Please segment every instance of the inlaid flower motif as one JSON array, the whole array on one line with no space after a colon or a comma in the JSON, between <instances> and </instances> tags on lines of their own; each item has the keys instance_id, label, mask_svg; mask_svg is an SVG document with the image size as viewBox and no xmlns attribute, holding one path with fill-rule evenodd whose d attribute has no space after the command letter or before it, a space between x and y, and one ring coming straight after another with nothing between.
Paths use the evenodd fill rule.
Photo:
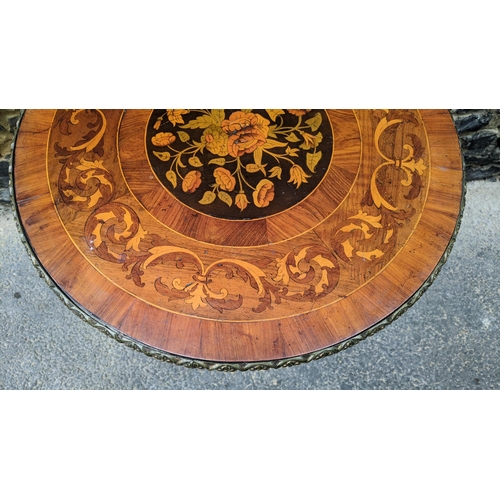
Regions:
<instances>
[{"instance_id":1,"label":"inlaid flower motif","mask_svg":"<svg viewBox=\"0 0 500 500\"><path fill-rule=\"evenodd\" d=\"M255 190L253 193L253 200L255 205L259 208L267 207L274 198L275 194L275 189L274 185L270 180L266 179L262 179L257 185Z\"/></svg>"},{"instance_id":2,"label":"inlaid flower motif","mask_svg":"<svg viewBox=\"0 0 500 500\"><path fill-rule=\"evenodd\" d=\"M227 143L228 145L228 137L226 133L219 127L215 126L210 126L204 130L201 139L201 143L203 143L210 153L223 157L228 154Z\"/></svg>"},{"instance_id":3,"label":"inlaid flower motif","mask_svg":"<svg viewBox=\"0 0 500 500\"><path fill-rule=\"evenodd\" d=\"M231 172L224 168L219 167L214 170L214 176L216 183L221 189L229 192L233 190L235 186L236 182L235 177L231 173Z\"/></svg>"},{"instance_id":4,"label":"inlaid flower motif","mask_svg":"<svg viewBox=\"0 0 500 500\"><path fill-rule=\"evenodd\" d=\"M318 146L321 141L321 137L318 133L316 136L306 132L301 132L302 138L303 136L304 141L303 145L301 147L304 149L309 149L312 147L314 148Z\"/></svg>"},{"instance_id":5,"label":"inlaid flower motif","mask_svg":"<svg viewBox=\"0 0 500 500\"><path fill-rule=\"evenodd\" d=\"M299 166L299 165L295 164L290 168L290 178L288 182L292 182L296 187L297 188L299 188L302 183L307 183L307 178L309 178L312 176L305 174L304 170Z\"/></svg>"},{"instance_id":6,"label":"inlaid flower motif","mask_svg":"<svg viewBox=\"0 0 500 500\"><path fill-rule=\"evenodd\" d=\"M309 109L287 109L287 111L291 114L295 116L302 116L312 110Z\"/></svg>"},{"instance_id":7,"label":"inlaid flower motif","mask_svg":"<svg viewBox=\"0 0 500 500\"><path fill-rule=\"evenodd\" d=\"M168 109L167 111L167 115L168 119L174 126L179 123L180 124L184 124L184 121L182 115L189 113L189 111L184 109Z\"/></svg>"},{"instance_id":8,"label":"inlaid flower motif","mask_svg":"<svg viewBox=\"0 0 500 500\"><path fill-rule=\"evenodd\" d=\"M153 127L154 130L159 130L160 127L162 123L162 119L160 118L158 118Z\"/></svg>"},{"instance_id":9,"label":"inlaid flower motif","mask_svg":"<svg viewBox=\"0 0 500 500\"><path fill-rule=\"evenodd\" d=\"M301 195L305 196L312 190L309 179L316 174L316 167L324 154L324 148L318 149L323 140L323 133L326 129L322 125L324 113L318 112L308 119L309 109L269 110L197 110L172 109L157 111L150 126L153 130L150 146L160 146L155 150L148 151L154 161L160 177L166 180L166 187L186 200L190 199L206 207L209 213L219 216L221 211L228 209L246 211L251 219L281 210L273 201L276 196L285 198L300 188ZM204 192L200 196L197 189Z\"/></svg>"},{"instance_id":10,"label":"inlaid flower motif","mask_svg":"<svg viewBox=\"0 0 500 500\"><path fill-rule=\"evenodd\" d=\"M242 211L243 210L248 206L249 202L249 201L244 193L240 193L236 195L235 205Z\"/></svg>"},{"instance_id":11,"label":"inlaid flower motif","mask_svg":"<svg viewBox=\"0 0 500 500\"><path fill-rule=\"evenodd\" d=\"M182 191L192 193L201 185L201 173L197 170L193 170L188 172L185 177L182 183Z\"/></svg>"},{"instance_id":12,"label":"inlaid flower motif","mask_svg":"<svg viewBox=\"0 0 500 500\"><path fill-rule=\"evenodd\" d=\"M237 158L247 153L252 153L258 147L263 145L266 141L269 130L269 121L260 115L252 113L247 113L243 111L232 112L229 118L221 123L223 131L228 135L228 151L231 156Z\"/></svg>"},{"instance_id":13,"label":"inlaid flower motif","mask_svg":"<svg viewBox=\"0 0 500 500\"><path fill-rule=\"evenodd\" d=\"M153 145L160 147L165 146L167 146L173 143L176 139L176 138L172 133L168 132L161 132L152 137L151 141Z\"/></svg>"}]
</instances>

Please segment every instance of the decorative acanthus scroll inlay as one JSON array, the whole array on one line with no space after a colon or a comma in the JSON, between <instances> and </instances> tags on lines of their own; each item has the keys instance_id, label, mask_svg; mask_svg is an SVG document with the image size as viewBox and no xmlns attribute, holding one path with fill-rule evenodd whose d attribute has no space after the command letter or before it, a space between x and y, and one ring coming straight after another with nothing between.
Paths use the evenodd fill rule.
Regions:
<instances>
[{"instance_id":1,"label":"decorative acanthus scroll inlay","mask_svg":"<svg viewBox=\"0 0 500 500\"><path fill-rule=\"evenodd\" d=\"M144 289L159 297L172 309L202 317L214 318L217 313L230 320L231 312L243 308L249 319L277 309L284 303L329 303L322 299L336 300L333 291L340 287L343 274L354 268L361 270L385 264L394 255L398 245L398 233L408 224L417 211L411 202L420 198L426 183L425 142L418 136L417 117L411 113L379 119L373 134L375 166L366 177L366 192L360 194L356 209L331 223L320 241L291 240L289 250L277 245L272 253L254 253L255 258L218 255L210 260L194 249L185 247L167 234L160 234L141 219L127 197L119 195L112 172L105 165L104 145L107 122L103 111L78 111L63 114L55 125L61 137L66 139L73 134L75 139L71 146L62 147L59 140L54 142L55 155L61 164L57 185L58 192L65 205L75 212L86 212L83 230L90 259L98 259L120 267L127 289ZM217 191L230 193L240 178L237 173L231 178L222 175L222 162L214 164L213 172ZM177 179L180 186L186 179L178 160L170 161L175 155L164 150L164 157L158 159L185 177ZM368 280L372 274L361 272L356 278L360 283ZM199 167L193 159L187 172L197 172ZM305 122L310 129L320 125L313 118ZM154 128L157 133L163 123L160 119ZM288 140L292 140L297 135L289 131ZM256 166L263 160L253 155ZM305 158L317 149L304 151ZM274 131L279 131L279 113ZM273 139L268 145L267 153L272 150ZM303 131L304 142L307 146L307 132ZM186 115L181 114L173 115L178 120ZM297 117L300 132L300 115L288 114ZM341 293L349 292L346 284ZM234 164L242 157L235 155ZM300 183L289 182L299 188ZM293 169L289 179L294 180Z\"/></svg>"},{"instance_id":2,"label":"decorative acanthus scroll inlay","mask_svg":"<svg viewBox=\"0 0 500 500\"><path fill-rule=\"evenodd\" d=\"M356 268L367 268L376 263L385 263L394 253L398 239L398 232L416 214L416 210L409 202L419 197L423 186L422 176L428 168L423 159L425 149L422 141L416 134L403 132L405 124L416 124L416 118L412 115L407 115L403 118L396 118L389 120L385 116L380 120L375 130L374 143L376 151L384 161L373 170L367 192L361 203L358 213L348 217L347 220L335 226L332 231L332 244L336 255L345 263ZM389 169L395 169L402 175L386 174ZM398 152L395 146L398 140L403 144ZM394 179L398 179L403 189L399 188ZM387 151L392 151L392 156Z\"/></svg>"},{"instance_id":3,"label":"decorative acanthus scroll inlay","mask_svg":"<svg viewBox=\"0 0 500 500\"><path fill-rule=\"evenodd\" d=\"M85 228L85 236L89 249L105 261L122 264L122 270L130 273L126 275L139 287L145 287L143 276L150 271L159 276L154 281L154 289L170 301L181 300L190 305L193 311L209 306L221 313L239 308L245 299L239 291L243 283L252 288L260 304L251 310L258 314L285 300L311 302L328 294L334 289L338 281L339 269L335 258L328 249L318 246L307 246L295 249L284 256L275 259L265 258L252 262L229 258L221 259L206 265L197 253L175 245L156 234L149 234L142 227L136 214L130 207L114 202L99 208L88 218Z\"/></svg>"},{"instance_id":4,"label":"decorative acanthus scroll inlay","mask_svg":"<svg viewBox=\"0 0 500 500\"><path fill-rule=\"evenodd\" d=\"M82 135L71 147L62 147L56 142L54 147L56 151L55 156L61 158L62 167L60 171L58 186L60 196L65 203L75 209L85 211L95 209L111 200L114 194L114 180L110 172L99 158L103 156L103 139L107 124L105 114L99 110L77 110L63 115L58 124L61 136L71 136L75 127ZM86 133L81 132L86 128Z\"/></svg>"},{"instance_id":5,"label":"decorative acanthus scroll inlay","mask_svg":"<svg viewBox=\"0 0 500 500\"><path fill-rule=\"evenodd\" d=\"M333 289L338 281L338 267L329 259L321 256L321 249L304 249L297 255L286 256L283 260L292 259L293 267L288 260L278 262L279 273L271 281L264 270L257 265L237 259L223 259L210 264L206 269L198 255L185 249L167 246L154 248L149 252L153 254L144 263L144 270L149 264L153 264L164 257L186 254L191 258L197 268L197 272L193 275L190 283L186 284L179 278L173 278L171 288L162 283L161 278L156 279L155 286L158 292L167 296L172 299L182 299L195 310L199 307L210 306L221 313L225 310L234 310L242 305L244 299L242 294L230 294L227 288L215 289L212 283L216 274L222 274L228 283L237 277L250 285L258 296L259 306L251 309L256 313L273 308L273 304L280 304L282 299L305 302L312 301ZM309 287L296 294L288 287L290 280L302 286L312 283ZM305 264L307 271L303 272L297 265ZM315 279L319 272L320 280Z\"/></svg>"},{"instance_id":6,"label":"decorative acanthus scroll inlay","mask_svg":"<svg viewBox=\"0 0 500 500\"><path fill-rule=\"evenodd\" d=\"M420 178L413 175L421 176L427 168L421 157L416 162L415 155L415 147L406 143L402 147L407 153L405 157L400 159L389 158L381 151L380 144L382 135L389 127L403 123L403 119L394 119L387 122L387 118L383 118L378 125L375 134L375 146L380 156L386 161L379 165L374 171L371 178L370 188L374 203L379 208L383 207L396 213L399 209L391 205L380 193L377 184L377 176L380 170L387 166L399 168L406 173L406 179L401 180L401 185L406 187L413 186L413 190L405 199L412 199L418 195L421 185ZM413 140L418 140L419 147L421 147L421 143L416 136Z\"/></svg>"}]
</instances>

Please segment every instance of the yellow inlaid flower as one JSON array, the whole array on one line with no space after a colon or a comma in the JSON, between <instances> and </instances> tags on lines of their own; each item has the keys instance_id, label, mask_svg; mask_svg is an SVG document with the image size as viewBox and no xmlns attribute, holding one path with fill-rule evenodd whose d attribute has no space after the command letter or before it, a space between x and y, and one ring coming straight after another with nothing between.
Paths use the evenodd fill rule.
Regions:
<instances>
[{"instance_id":1,"label":"yellow inlaid flower","mask_svg":"<svg viewBox=\"0 0 500 500\"><path fill-rule=\"evenodd\" d=\"M322 134L320 133L316 134L318 135L313 135L305 132L301 132L301 134L304 140L304 142L300 147L303 149L308 150L312 147L315 148L319 145L322 140Z\"/></svg>"},{"instance_id":2,"label":"yellow inlaid flower","mask_svg":"<svg viewBox=\"0 0 500 500\"><path fill-rule=\"evenodd\" d=\"M237 181L230 171L222 167L219 167L214 170L214 176L216 183L221 189L229 192L233 190Z\"/></svg>"},{"instance_id":3,"label":"yellow inlaid flower","mask_svg":"<svg viewBox=\"0 0 500 500\"><path fill-rule=\"evenodd\" d=\"M302 183L307 183L307 178L309 178L312 176L305 174L304 170L303 170L299 165L295 164L290 168L290 178L288 182L292 182L296 187L298 189Z\"/></svg>"},{"instance_id":4,"label":"yellow inlaid flower","mask_svg":"<svg viewBox=\"0 0 500 500\"><path fill-rule=\"evenodd\" d=\"M291 114L295 116L302 116L312 110L309 109L287 109L287 111Z\"/></svg>"},{"instance_id":5,"label":"yellow inlaid flower","mask_svg":"<svg viewBox=\"0 0 500 500\"><path fill-rule=\"evenodd\" d=\"M272 178L272 177L276 177L280 180L281 180L282 168L278 166L274 166L276 167L271 168L269 177Z\"/></svg>"},{"instance_id":6,"label":"yellow inlaid flower","mask_svg":"<svg viewBox=\"0 0 500 500\"><path fill-rule=\"evenodd\" d=\"M201 141L211 153L222 157L227 156L228 152L227 145L228 137L220 127L214 126L211 125L204 130L201 139Z\"/></svg>"},{"instance_id":7,"label":"yellow inlaid flower","mask_svg":"<svg viewBox=\"0 0 500 500\"><path fill-rule=\"evenodd\" d=\"M192 193L201 185L201 173L197 170L193 170L188 172L185 177L182 183L182 191Z\"/></svg>"},{"instance_id":8,"label":"yellow inlaid flower","mask_svg":"<svg viewBox=\"0 0 500 500\"><path fill-rule=\"evenodd\" d=\"M189 111L184 109L167 109L167 116L169 120L174 126L179 123L180 124L184 124L184 119L183 121L182 115L189 113Z\"/></svg>"},{"instance_id":9,"label":"yellow inlaid flower","mask_svg":"<svg viewBox=\"0 0 500 500\"><path fill-rule=\"evenodd\" d=\"M275 194L274 190L275 190L274 184L270 180L266 179L262 179L258 184L253 194L254 203L258 208L262 208L267 207L274 198Z\"/></svg>"},{"instance_id":10,"label":"yellow inlaid flower","mask_svg":"<svg viewBox=\"0 0 500 500\"><path fill-rule=\"evenodd\" d=\"M265 143L269 130L270 121L257 114L251 113L247 113L243 111L238 111L231 114L229 118L223 121L221 125L223 130L228 136L228 151L230 155L236 158L241 156L246 153L250 153Z\"/></svg>"},{"instance_id":11,"label":"yellow inlaid flower","mask_svg":"<svg viewBox=\"0 0 500 500\"><path fill-rule=\"evenodd\" d=\"M236 199L235 204L241 211L245 209L248 206L249 202L249 201L244 193L240 193L236 195Z\"/></svg>"},{"instance_id":12,"label":"yellow inlaid flower","mask_svg":"<svg viewBox=\"0 0 500 500\"><path fill-rule=\"evenodd\" d=\"M168 132L164 133L164 132L156 134L151 140L153 145L159 147L163 146L167 146L173 143L176 139L176 138L172 133Z\"/></svg>"}]
</instances>

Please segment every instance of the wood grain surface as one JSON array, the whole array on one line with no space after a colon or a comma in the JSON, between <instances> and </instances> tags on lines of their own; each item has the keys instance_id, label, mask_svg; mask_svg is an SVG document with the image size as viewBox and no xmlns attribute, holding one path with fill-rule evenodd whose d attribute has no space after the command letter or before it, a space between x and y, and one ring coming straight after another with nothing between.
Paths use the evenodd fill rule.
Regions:
<instances>
[{"instance_id":1,"label":"wood grain surface","mask_svg":"<svg viewBox=\"0 0 500 500\"><path fill-rule=\"evenodd\" d=\"M358 335L392 315L424 285L442 259L455 232L462 205L463 171L457 136L449 112L442 110L27 110L22 118L16 142L13 174L15 203L28 244L54 283L84 311L105 326L160 353L214 363L270 362L321 351Z\"/></svg>"}]
</instances>

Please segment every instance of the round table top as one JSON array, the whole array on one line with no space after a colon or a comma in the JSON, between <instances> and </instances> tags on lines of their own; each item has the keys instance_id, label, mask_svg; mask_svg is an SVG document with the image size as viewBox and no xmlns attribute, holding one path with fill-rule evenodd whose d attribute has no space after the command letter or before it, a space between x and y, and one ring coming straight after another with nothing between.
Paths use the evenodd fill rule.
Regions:
<instances>
[{"instance_id":1,"label":"round table top","mask_svg":"<svg viewBox=\"0 0 500 500\"><path fill-rule=\"evenodd\" d=\"M16 140L13 168L13 194L22 231L35 262L66 303L107 334L149 355L188 366L227 370L286 366L323 357L361 340L392 320L416 300L437 273L453 242L463 207L463 169L457 136L450 114L444 110L131 110L29 110L24 113Z\"/></svg>"}]
</instances>

